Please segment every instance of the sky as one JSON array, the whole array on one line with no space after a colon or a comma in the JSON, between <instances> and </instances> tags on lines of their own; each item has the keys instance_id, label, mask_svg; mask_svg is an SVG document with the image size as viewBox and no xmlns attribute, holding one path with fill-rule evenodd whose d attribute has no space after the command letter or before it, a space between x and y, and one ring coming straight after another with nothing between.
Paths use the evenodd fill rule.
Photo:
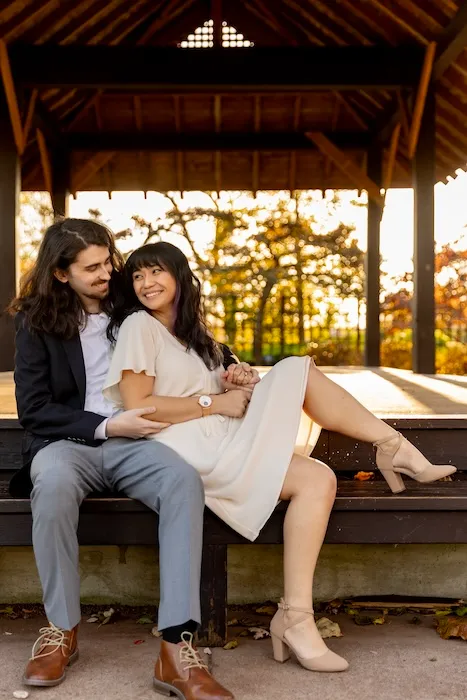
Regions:
<instances>
[{"instance_id":1,"label":"sky","mask_svg":"<svg viewBox=\"0 0 467 700\"><path fill-rule=\"evenodd\" d=\"M390 276L398 276L412 269L413 243L413 191L409 189L392 189L388 191L381 227L381 253L385 262L383 267ZM131 216L136 214L153 221L169 208L168 200L160 193L148 192L145 199L144 192L114 192L110 198L106 192L80 192L70 203L70 216L88 217L90 208L99 209L105 222L115 231L132 227ZM467 173L459 170L457 177L446 184L438 183L435 187L435 235L437 247L457 241L465 235L467 222ZM366 250L366 207L355 207L350 203L357 198L357 191L342 191L341 195L342 203L338 217L348 224L354 224L359 245ZM211 233L208 224L201 222L192 232L196 243L201 249L209 243ZM187 192L183 198L187 206L209 206L209 199L202 192ZM317 192L313 213L319 223L326 219L324 202ZM124 243L121 248L135 248L143 242L141 237L136 236ZM171 242L179 245L189 255L185 241L178 236L170 238ZM266 199L270 196L266 193L258 193L258 197ZM231 196L231 193L221 193L221 197ZM332 227L332 221L326 221L327 225ZM366 194L359 200L364 203ZM333 193L329 192L325 195L330 197Z\"/></svg>"}]
</instances>

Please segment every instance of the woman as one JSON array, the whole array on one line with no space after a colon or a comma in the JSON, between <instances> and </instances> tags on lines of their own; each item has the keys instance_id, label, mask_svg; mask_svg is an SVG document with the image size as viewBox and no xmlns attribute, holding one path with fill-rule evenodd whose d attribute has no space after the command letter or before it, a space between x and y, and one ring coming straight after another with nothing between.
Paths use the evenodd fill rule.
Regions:
<instances>
[{"instance_id":1,"label":"woman","mask_svg":"<svg viewBox=\"0 0 467 700\"><path fill-rule=\"evenodd\" d=\"M304 668L316 671L344 671L349 664L326 647L315 625L312 604L313 575L336 492L336 476L324 463L295 452L302 411L317 425L377 445L377 464L394 493L403 490L402 473L422 482L433 481L456 471L454 466L432 466L416 448L319 371L309 357L292 357L279 362L252 390L256 374L243 366L223 371L219 347L207 329L201 310L200 284L191 271L186 256L173 245L164 242L143 246L130 256L125 266L126 304L116 308L110 334L120 327L104 393L123 408L155 407L149 418L171 424L155 436L191 462L199 471L204 482L207 506L244 537L254 540L280 500L290 501L284 524L284 597L270 626L275 660L284 662L291 648Z\"/></svg>"}]
</instances>

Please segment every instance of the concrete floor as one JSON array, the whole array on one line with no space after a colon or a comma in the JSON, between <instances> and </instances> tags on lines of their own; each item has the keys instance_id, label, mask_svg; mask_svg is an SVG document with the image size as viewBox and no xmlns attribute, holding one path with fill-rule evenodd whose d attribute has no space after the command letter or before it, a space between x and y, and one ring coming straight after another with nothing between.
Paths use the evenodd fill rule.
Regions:
<instances>
[{"instance_id":1,"label":"concrete floor","mask_svg":"<svg viewBox=\"0 0 467 700\"><path fill-rule=\"evenodd\" d=\"M213 674L235 694L236 700L301 700L306 698L358 700L465 700L466 642L454 640L442 641L434 630L432 616L423 617L420 625L408 624L413 616L391 617L384 626L357 627L348 616L336 616L344 634L344 638L328 640L331 648L346 657L351 663L350 671L342 674L319 674L305 671L293 660L283 665L273 662L269 641L240 640L239 648L231 651L213 649ZM83 623L81 627L81 659L70 670L64 684L54 689L29 689L29 698L85 700L156 700L162 697L154 693L151 686L152 670L158 651L159 642L149 634L150 627L138 625L132 621L122 621L105 627ZM0 698L13 698L13 691L22 689L21 676L39 627L45 622L41 619L36 618L27 620L0 620ZM144 644L134 645L137 639L145 640Z\"/></svg>"},{"instance_id":2,"label":"concrete floor","mask_svg":"<svg viewBox=\"0 0 467 700\"><path fill-rule=\"evenodd\" d=\"M467 377L448 375L419 375L407 370L400 370L391 368L369 369L357 367L322 367L321 369L333 380L349 391L369 409L381 416L414 415L430 415L435 414L452 415L467 414ZM0 373L0 417L16 417L16 406L14 396L13 372ZM261 373L266 372L268 368L260 368Z\"/></svg>"}]
</instances>

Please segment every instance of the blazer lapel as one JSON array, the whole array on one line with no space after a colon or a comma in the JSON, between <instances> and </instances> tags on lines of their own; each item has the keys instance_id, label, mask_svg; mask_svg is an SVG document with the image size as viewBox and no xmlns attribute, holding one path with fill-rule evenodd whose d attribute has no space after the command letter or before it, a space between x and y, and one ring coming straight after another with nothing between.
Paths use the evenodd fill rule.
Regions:
<instances>
[{"instance_id":1,"label":"blazer lapel","mask_svg":"<svg viewBox=\"0 0 467 700\"><path fill-rule=\"evenodd\" d=\"M69 363L78 388L80 398L82 406L84 407L86 390L86 381L84 361L81 343L79 336L78 335L68 340L62 340L63 345L68 358Z\"/></svg>"}]
</instances>

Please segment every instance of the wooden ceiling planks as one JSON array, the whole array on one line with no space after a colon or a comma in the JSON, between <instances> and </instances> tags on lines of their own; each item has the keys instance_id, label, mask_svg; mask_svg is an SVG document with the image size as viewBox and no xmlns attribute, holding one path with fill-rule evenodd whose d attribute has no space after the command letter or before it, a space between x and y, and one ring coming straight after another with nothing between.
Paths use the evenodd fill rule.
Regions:
<instances>
[{"instance_id":1,"label":"wooden ceiling planks","mask_svg":"<svg viewBox=\"0 0 467 700\"><path fill-rule=\"evenodd\" d=\"M426 46L431 40L441 42L432 74L439 79L436 87L440 134L437 151L442 170L450 163L453 169L465 165L461 159L467 134L467 52L463 49L467 36L467 2L447 0L362 0L357 3L352 0L336 0L332 3L322 0L239 0L235 3L223 1L223 17L256 45L314 46L394 46L413 43ZM210 1L206 0L136 0L131 4L121 0L79 0L65 4L56 0L14 0L0 10L0 35L10 43L21 41L28 43L130 45L174 45L209 18ZM371 129L392 102L390 92L381 90L356 90L338 94L343 107L339 115L339 128ZM94 94L83 90L55 88L41 91L40 97L63 126L72 131L80 122L80 111L87 112L92 107ZM308 130L321 130L324 114L331 124L332 114L322 98L313 97L321 107L321 121L317 119L317 111L307 106L308 96L294 95L293 100L301 100L302 120ZM274 107L268 117L267 98L262 107L261 128L284 130L284 112ZM187 107L200 110L199 118L187 118L184 108L180 116L184 131L204 118L213 120L201 102L188 100ZM164 105L162 100L146 107L144 95L132 102L133 123L148 110ZM208 99L223 102L215 118L224 124L224 101L232 115L235 111L231 96L225 101L219 90ZM255 122L245 111L237 120L242 129ZM301 163L297 161L292 168L293 178L299 180ZM101 97L104 113L106 96L105 92ZM402 145L397 154L402 163ZM289 127L295 120L289 115ZM143 131L148 128L144 119Z\"/></svg>"}]
</instances>

